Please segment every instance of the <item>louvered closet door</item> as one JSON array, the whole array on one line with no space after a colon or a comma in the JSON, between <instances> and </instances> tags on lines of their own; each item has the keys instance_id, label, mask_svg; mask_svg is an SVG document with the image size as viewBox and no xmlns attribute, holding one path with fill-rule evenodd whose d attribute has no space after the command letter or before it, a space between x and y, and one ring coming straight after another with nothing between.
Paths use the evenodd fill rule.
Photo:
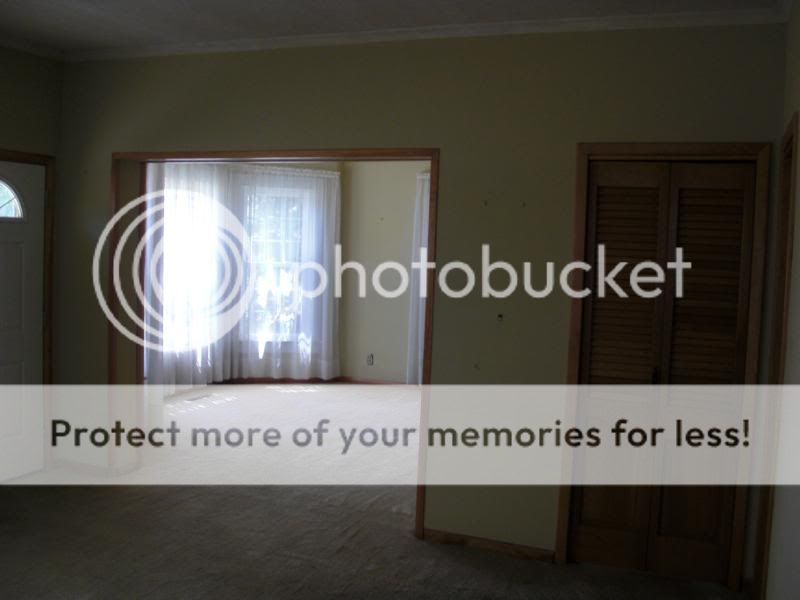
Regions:
<instances>
[{"instance_id":1,"label":"louvered closet door","mask_svg":"<svg viewBox=\"0 0 800 600\"><path fill-rule=\"evenodd\" d=\"M605 245L608 270L619 262L635 263L647 260L664 263L666 258L669 193L669 165L665 163L617 162L593 162L590 169L586 243L588 263L595 265L597 245ZM596 297L594 293L584 301L580 383L603 384L652 384L660 358L662 299L643 299L632 295L627 284L621 286L629 298L619 298L608 290L605 298ZM572 560L643 569L646 565L649 515L653 490L642 487L574 487L569 546ZM612 425L613 415L598 414L590 417L605 430ZM616 279L621 283L629 279L630 265Z\"/></svg>"},{"instance_id":2,"label":"louvered closet door","mask_svg":"<svg viewBox=\"0 0 800 600\"><path fill-rule=\"evenodd\" d=\"M670 305L664 323L668 344L662 356L663 382L674 384L740 384L745 382L750 276L752 257L755 167L749 163L731 164L675 163L671 169L671 257L675 246L683 248L686 260L692 261L692 268L686 272L683 298L675 298L675 293L669 293Z\"/></svg>"},{"instance_id":3,"label":"louvered closet door","mask_svg":"<svg viewBox=\"0 0 800 600\"><path fill-rule=\"evenodd\" d=\"M755 168L752 164L674 163L671 168L671 248L681 247L693 267L686 273L684 296L676 299L673 292L668 293L664 324L664 348L661 365L663 383L682 384L740 384L745 382L750 278L752 257ZM736 488L687 486L658 488L652 498L648 568L656 572L726 582L730 566L732 537L738 533L735 529Z\"/></svg>"},{"instance_id":4,"label":"louvered closet door","mask_svg":"<svg viewBox=\"0 0 800 600\"><path fill-rule=\"evenodd\" d=\"M584 300L579 382L595 384L728 384L744 382L747 359L748 305L752 252L755 167L749 163L662 163L594 162L590 166L586 242L588 262L595 264L597 244L606 245L609 270L619 261L636 262L650 259L665 266L679 245L692 266L684 278L684 297L675 299L674 278L664 294L653 300L590 297ZM724 582L730 570L732 538L742 532L734 530L735 515L742 505L733 487L586 487L573 489L570 530L570 553L572 560L621 566ZM597 425L608 428L614 415L593 415ZM628 268L619 279L627 279Z\"/></svg>"},{"instance_id":5,"label":"louvered closet door","mask_svg":"<svg viewBox=\"0 0 800 600\"><path fill-rule=\"evenodd\" d=\"M594 278L589 282L594 294L585 301L583 330L586 334L582 339L581 382L593 384L651 384L660 359L662 330L661 317L663 298L644 299L632 294L628 283L632 265L646 260L665 264L667 252L667 226L669 210L669 164L663 163L593 162L590 171L590 193L588 210L587 261L596 267L598 245L605 246L607 271L622 261L628 263L616 279L628 297L621 298L609 288L604 298L597 297Z\"/></svg>"}]
</instances>

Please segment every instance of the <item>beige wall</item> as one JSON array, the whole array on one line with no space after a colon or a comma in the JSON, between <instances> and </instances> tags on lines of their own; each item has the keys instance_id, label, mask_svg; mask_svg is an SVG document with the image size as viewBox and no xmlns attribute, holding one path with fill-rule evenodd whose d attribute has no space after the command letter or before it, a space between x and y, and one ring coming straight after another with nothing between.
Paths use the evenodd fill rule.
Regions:
<instances>
[{"instance_id":1,"label":"beige wall","mask_svg":"<svg viewBox=\"0 0 800 600\"><path fill-rule=\"evenodd\" d=\"M795 1L786 30L786 52L785 75L784 117L787 121L793 112L800 109L800 2Z\"/></svg>"},{"instance_id":2,"label":"beige wall","mask_svg":"<svg viewBox=\"0 0 800 600\"><path fill-rule=\"evenodd\" d=\"M347 162L342 165L342 187L341 237L343 261L353 260L365 265L369 277L378 264L385 261L399 262L411 273L411 259L417 174L429 170L429 162ZM408 348L409 292L392 300L371 293L371 283L367 284L368 295L364 298L358 298L358 281L352 273L344 278L343 295L340 305L340 343L342 375L356 379L401 382L405 382ZM381 281L387 289L394 289L400 280L388 272ZM369 353L374 354L374 365L368 367L366 358Z\"/></svg>"},{"instance_id":3,"label":"beige wall","mask_svg":"<svg viewBox=\"0 0 800 600\"><path fill-rule=\"evenodd\" d=\"M59 231L56 255L56 377L59 382L105 382L106 323L92 295L89 268L95 239L109 216L109 172L111 151L193 150L424 146L441 148L438 258L477 263L481 242L491 243L494 255L510 260L570 260L575 178L575 143L584 141L771 141L780 136L784 69L784 29L781 25L532 35L282 50L248 53L72 64L65 67L60 167L63 175L57 219ZM504 300L451 300L437 295L434 314L433 379L434 383L561 383L565 379L569 302L559 295L539 302L520 296ZM543 488L429 489L426 526L547 548L554 546L556 490Z\"/></svg>"},{"instance_id":4,"label":"beige wall","mask_svg":"<svg viewBox=\"0 0 800 600\"><path fill-rule=\"evenodd\" d=\"M800 509L800 488L796 487L776 487L773 514L773 523L768 574L767 599L781 600L796 597L800 584L800 571L797 567L797 558L800 553ZM792 283L790 305L785 377L785 384L800 385L800 209L796 214L794 239ZM784 121L788 122L792 114L800 108L800 3L795 2L787 27L784 111Z\"/></svg>"},{"instance_id":5,"label":"beige wall","mask_svg":"<svg viewBox=\"0 0 800 600\"><path fill-rule=\"evenodd\" d=\"M61 75L62 67L58 63L0 47L0 123L0 149L55 155L57 149L58 123L60 108Z\"/></svg>"}]
</instances>

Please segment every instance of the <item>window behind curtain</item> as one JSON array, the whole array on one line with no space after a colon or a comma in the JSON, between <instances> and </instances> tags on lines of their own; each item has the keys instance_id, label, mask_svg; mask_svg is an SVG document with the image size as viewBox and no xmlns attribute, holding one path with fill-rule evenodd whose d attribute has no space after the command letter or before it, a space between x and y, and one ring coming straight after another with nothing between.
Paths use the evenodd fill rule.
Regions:
<instances>
[{"instance_id":1,"label":"window behind curtain","mask_svg":"<svg viewBox=\"0 0 800 600\"><path fill-rule=\"evenodd\" d=\"M306 201L307 192L297 189L272 189L247 186L244 190L247 205L250 240L249 271L255 282L255 295L249 309L249 334L263 350L267 342L288 342L297 340L299 319L302 313L302 304L299 290L295 284L296 272L303 261L302 252L302 238L304 219L310 218L308 212L313 209Z\"/></svg>"},{"instance_id":2,"label":"window behind curtain","mask_svg":"<svg viewBox=\"0 0 800 600\"><path fill-rule=\"evenodd\" d=\"M237 378L274 377L327 379L338 376L337 306L331 289L316 298L302 298L295 277L302 262L316 261L331 273L335 245L338 241L340 192L338 172L242 164L161 163L148 166L148 190L166 189L164 226L160 236L171 253L162 260L170 269L157 265L167 277L163 281L164 297L170 299L170 306L155 306L163 319L163 339L180 342L166 345L165 351L147 357L148 379L157 383L202 383ZM245 278L252 283L252 294L239 323L219 339L207 344L198 343L207 331L214 332L217 325L207 311L192 309L214 301L220 285L208 285L222 281L220 262L206 255L222 246L212 233L204 233L209 240L190 252L175 249L187 243L180 237L192 232L192 222L206 222L230 211L246 230ZM197 192L227 210L222 211L198 204L176 202L176 189ZM314 283L303 283L303 288L314 289Z\"/></svg>"}]
</instances>

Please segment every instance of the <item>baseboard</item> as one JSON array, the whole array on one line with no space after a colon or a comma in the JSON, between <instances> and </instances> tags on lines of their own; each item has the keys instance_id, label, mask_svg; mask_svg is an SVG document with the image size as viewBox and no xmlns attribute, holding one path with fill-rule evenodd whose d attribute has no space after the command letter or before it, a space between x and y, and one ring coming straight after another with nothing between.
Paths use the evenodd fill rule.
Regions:
<instances>
[{"instance_id":1,"label":"baseboard","mask_svg":"<svg viewBox=\"0 0 800 600\"><path fill-rule=\"evenodd\" d=\"M104 479L111 477L118 477L137 471L141 466L138 457L135 462L126 466L97 465L82 463L73 460L60 458L47 458L45 464L45 470L65 469L82 475Z\"/></svg>"},{"instance_id":2,"label":"baseboard","mask_svg":"<svg viewBox=\"0 0 800 600\"><path fill-rule=\"evenodd\" d=\"M377 385L405 385L404 383L391 381L367 379L361 379L345 376L340 376L330 379L313 378L309 379L275 378L264 377L254 378L238 378L230 379L218 382L212 382L212 385L245 384L354 384Z\"/></svg>"},{"instance_id":3,"label":"baseboard","mask_svg":"<svg viewBox=\"0 0 800 600\"><path fill-rule=\"evenodd\" d=\"M321 384L338 383L338 378L330 379L315 378L305 379L283 378L260 377L254 378L237 378L229 379L217 382L212 382L211 385L248 384L295 384L299 385L312 384Z\"/></svg>"},{"instance_id":4,"label":"baseboard","mask_svg":"<svg viewBox=\"0 0 800 600\"><path fill-rule=\"evenodd\" d=\"M402 382L388 381L384 380L368 379L363 379L346 376L341 376L332 381L339 383L352 384L377 385L406 385Z\"/></svg>"},{"instance_id":5,"label":"baseboard","mask_svg":"<svg viewBox=\"0 0 800 600\"><path fill-rule=\"evenodd\" d=\"M435 543L461 545L507 554L527 559L549 562L554 562L555 551L528 546L494 540L462 534L452 533L434 529L424 528L424 539Z\"/></svg>"}]
</instances>

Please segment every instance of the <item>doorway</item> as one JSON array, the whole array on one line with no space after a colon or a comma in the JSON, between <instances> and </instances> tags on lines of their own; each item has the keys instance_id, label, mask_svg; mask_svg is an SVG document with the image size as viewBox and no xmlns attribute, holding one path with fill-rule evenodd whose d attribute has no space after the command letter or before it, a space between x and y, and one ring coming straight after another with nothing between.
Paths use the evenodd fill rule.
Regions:
<instances>
[{"instance_id":1,"label":"doorway","mask_svg":"<svg viewBox=\"0 0 800 600\"><path fill-rule=\"evenodd\" d=\"M50 382L50 339L49 316L50 278L49 259L50 243L49 220L52 161L50 157L5 151L0 151L0 283L0 385L38 385ZM15 455L26 459L14 462L0 473L0 480L6 480L40 470L44 465L44 443L42 427L44 408L42 402L30 402L0 421L0 455Z\"/></svg>"},{"instance_id":2,"label":"doorway","mask_svg":"<svg viewBox=\"0 0 800 600\"><path fill-rule=\"evenodd\" d=\"M114 153L112 159L112 189L114 195L112 209L114 213L132 199L147 191L148 165L176 162L201 164L216 163L280 163L276 166L291 167L313 164L331 165L337 163L350 170L351 183L361 171L359 165L374 163L425 162L428 166L426 178L416 183L424 189L427 200L427 220L424 238L413 243L427 246L427 259L434 263L436 259L436 224L439 171L439 149L421 148L382 149L217 152L146 152ZM109 325L109 384L141 383L145 376L145 354L141 348L131 343ZM419 382L426 385L431 382L433 294L429 294L417 318L409 317L409 322L418 323L416 340L421 349L419 364ZM375 382L369 372L378 367L379 357L370 352L365 355L364 349L355 345L354 355L366 371L341 379L350 383L384 383L387 376L380 376L384 381ZM416 488L415 531L422 538L425 493L423 485ZM112 295L110 301L111 309L123 323L130 324ZM435 274L429 269L427 276L427 290L434 290ZM112 231L110 255L116 251L118 239ZM411 371L412 361L409 357L404 370ZM129 223L121 222L116 229L121 230ZM360 225L354 222L350 225L355 231ZM142 314L142 306L137 306L138 314ZM366 308L354 306L354 312ZM130 260L130 256L123 257L123 261ZM359 246L355 240L352 247Z\"/></svg>"},{"instance_id":3,"label":"doorway","mask_svg":"<svg viewBox=\"0 0 800 600\"><path fill-rule=\"evenodd\" d=\"M49 265L51 220L49 216L52 175L52 157L7 151L0 151L0 279L3 283L0 293L0 384L36 384L49 383L51 377L50 358L50 270Z\"/></svg>"},{"instance_id":4,"label":"doorway","mask_svg":"<svg viewBox=\"0 0 800 600\"><path fill-rule=\"evenodd\" d=\"M430 166L426 169L425 194L427 201L427 218L424 239L413 242L427 247L427 259L435 262L436 222L438 187L439 153L437 149L414 148L382 149L272 151L174 152L119 152L112 155L112 183L113 199L112 212L116 212L128 202L146 192L148 188L148 166L171 163L196 164L262 164L288 168L307 166L339 165L345 168L357 169L359 164L382 163L424 163ZM145 372L144 349L131 342L109 325L109 384L143 383ZM432 344L433 294L428 296L418 318L419 328L420 363L418 383L430 383ZM116 251L119 235L131 221L143 211L143 206L140 211L134 211L129 218L120 221L111 233L109 251L112 256ZM130 321L112 293L108 300L111 312L133 332L139 327ZM369 381L372 377L357 373L355 377L344 377L344 381L379 383L388 381ZM433 289L435 278L433 271L427 273L427 289ZM127 264L132 258L132 253L121 255L123 264ZM144 307L134 305L134 309L144 319ZM139 226L139 235L143 235L144 223ZM371 357L363 356L365 364ZM139 278L144 280L144 271Z\"/></svg>"}]
</instances>

